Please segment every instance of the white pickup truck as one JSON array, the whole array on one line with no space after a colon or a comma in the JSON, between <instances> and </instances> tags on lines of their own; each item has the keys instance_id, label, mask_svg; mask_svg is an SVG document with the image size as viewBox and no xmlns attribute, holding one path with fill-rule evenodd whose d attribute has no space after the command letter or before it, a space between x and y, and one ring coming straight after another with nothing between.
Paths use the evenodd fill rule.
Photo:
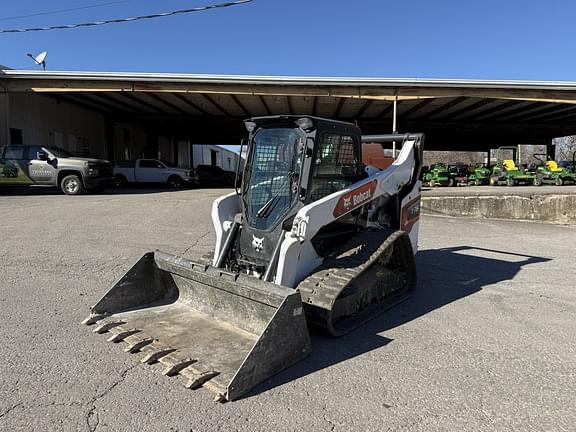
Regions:
<instances>
[{"instance_id":1,"label":"white pickup truck","mask_svg":"<svg viewBox=\"0 0 576 432\"><path fill-rule=\"evenodd\" d=\"M118 187L124 186L128 183L148 183L165 184L175 188L181 187L185 185L196 186L198 183L198 178L194 169L184 169L172 167L168 162L155 159L138 159L135 161L125 161L116 165L113 170L115 185Z\"/></svg>"}]
</instances>

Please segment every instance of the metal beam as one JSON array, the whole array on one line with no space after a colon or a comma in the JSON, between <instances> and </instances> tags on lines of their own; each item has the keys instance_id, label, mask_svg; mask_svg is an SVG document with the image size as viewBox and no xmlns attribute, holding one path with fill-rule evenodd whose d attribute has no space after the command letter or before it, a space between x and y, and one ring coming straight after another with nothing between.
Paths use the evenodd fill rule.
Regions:
<instances>
[{"instance_id":1,"label":"metal beam","mask_svg":"<svg viewBox=\"0 0 576 432\"><path fill-rule=\"evenodd\" d=\"M399 116L399 117L404 118L408 117L412 114L427 106L431 103L437 99L431 98L427 98L429 99L424 99L416 104L416 105L406 111Z\"/></svg>"},{"instance_id":2,"label":"metal beam","mask_svg":"<svg viewBox=\"0 0 576 432\"><path fill-rule=\"evenodd\" d=\"M185 115L188 113L179 107L169 101L166 100L160 96L156 93L152 92L148 92L147 95L152 98L164 105L177 112Z\"/></svg>"},{"instance_id":3,"label":"metal beam","mask_svg":"<svg viewBox=\"0 0 576 432\"><path fill-rule=\"evenodd\" d=\"M96 111L102 114L110 114L111 110L108 104L106 109L99 103L87 100L86 98L79 98L74 95L63 94L61 95L50 96L61 100L67 103L72 104L79 107L93 111ZM111 111L114 112L119 112L117 111Z\"/></svg>"},{"instance_id":4,"label":"metal beam","mask_svg":"<svg viewBox=\"0 0 576 432\"><path fill-rule=\"evenodd\" d=\"M528 112L537 111L541 110L547 107L546 105L543 105L543 102L535 102L525 106L519 107L512 110L507 111L504 115L498 117L499 121L510 119L518 116L518 115L522 116L524 114Z\"/></svg>"},{"instance_id":5,"label":"metal beam","mask_svg":"<svg viewBox=\"0 0 576 432\"><path fill-rule=\"evenodd\" d=\"M540 123L554 123L558 121L561 121L562 123L567 122L571 122L576 120L576 107L572 107L572 109L567 111L565 114L561 115L554 114L554 115L550 114L544 119L541 118L537 121Z\"/></svg>"},{"instance_id":6,"label":"metal beam","mask_svg":"<svg viewBox=\"0 0 576 432\"><path fill-rule=\"evenodd\" d=\"M496 113L508 107L514 106L519 102L515 101L507 101L496 106L483 110L479 113L471 113L463 117L459 118L460 121L465 120L475 120L483 118L485 115L489 114Z\"/></svg>"},{"instance_id":7,"label":"metal beam","mask_svg":"<svg viewBox=\"0 0 576 432\"><path fill-rule=\"evenodd\" d=\"M374 117L371 118L373 119L377 119L384 118L388 113L392 112L392 111L394 107L394 103L392 102L390 102L388 106L384 107L384 109L378 114ZM402 103L402 101L398 101L396 106L400 106Z\"/></svg>"},{"instance_id":8,"label":"metal beam","mask_svg":"<svg viewBox=\"0 0 576 432\"><path fill-rule=\"evenodd\" d=\"M136 109L133 107L123 103L123 102L114 100L108 96L104 94L67 94L67 96L73 98L77 100L86 100L90 103L94 104L101 107L105 106L107 111L116 112L120 112L124 111L131 112L136 112ZM129 109L123 109L122 106L125 106Z\"/></svg>"},{"instance_id":9,"label":"metal beam","mask_svg":"<svg viewBox=\"0 0 576 432\"><path fill-rule=\"evenodd\" d=\"M556 117L560 114L573 111L576 109L576 105L569 104L571 105L557 105L550 107L546 110L538 113L520 117L515 121L521 122L545 119L552 117Z\"/></svg>"},{"instance_id":10,"label":"metal beam","mask_svg":"<svg viewBox=\"0 0 576 432\"><path fill-rule=\"evenodd\" d=\"M268 115L272 115L272 113L270 109L263 96L262 95L258 95L259 98L264 107L267 114Z\"/></svg>"},{"instance_id":11,"label":"metal beam","mask_svg":"<svg viewBox=\"0 0 576 432\"><path fill-rule=\"evenodd\" d=\"M335 110L333 116L334 119L338 118L345 102L346 102L346 98L340 98Z\"/></svg>"},{"instance_id":12,"label":"metal beam","mask_svg":"<svg viewBox=\"0 0 576 432\"><path fill-rule=\"evenodd\" d=\"M163 111L159 109L155 106L152 104L138 98L131 93L125 92L121 92L120 95L129 100L134 102L135 103L143 106L147 108L153 112L162 113Z\"/></svg>"},{"instance_id":13,"label":"metal beam","mask_svg":"<svg viewBox=\"0 0 576 432\"><path fill-rule=\"evenodd\" d=\"M470 98L464 97L457 97L451 101L430 111L426 114L425 114L419 118L422 119L427 119L432 117L436 115L441 112L445 111L454 107L468 100Z\"/></svg>"},{"instance_id":14,"label":"metal beam","mask_svg":"<svg viewBox=\"0 0 576 432\"><path fill-rule=\"evenodd\" d=\"M210 96L208 94L200 93L198 94L200 95L219 111L225 115L227 116L231 116L231 114L229 113L219 104Z\"/></svg>"},{"instance_id":15,"label":"metal beam","mask_svg":"<svg viewBox=\"0 0 576 432\"><path fill-rule=\"evenodd\" d=\"M207 115L209 115L209 113L185 96L183 94L179 93L173 93L173 95L186 104L202 114Z\"/></svg>"},{"instance_id":16,"label":"metal beam","mask_svg":"<svg viewBox=\"0 0 576 432\"><path fill-rule=\"evenodd\" d=\"M472 112L487 105L494 103L499 101L496 99L482 99L466 107L461 108L461 109L446 116L439 117L439 119L444 119L448 117L452 119L457 118L462 115L468 113Z\"/></svg>"},{"instance_id":17,"label":"metal beam","mask_svg":"<svg viewBox=\"0 0 576 432\"><path fill-rule=\"evenodd\" d=\"M316 116L317 114L317 109L318 97L316 96L313 97L312 115L312 116Z\"/></svg>"},{"instance_id":18,"label":"metal beam","mask_svg":"<svg viewBox=\"0 0 576 432\"><path fill-rule=\"evenodd\" d=\"M239 99L236 95L232 94L230 95L234 101L241 109L243 111L244 115L248 117L252 117L252 115L247 109L244 105Z\"/></svg>"},{"instance_id":19,"label":"metal beam","mask_svg":"<svg viewBox=\"0 0 576 432\"><path fill-rule=\"evenodd\" d=\"M286 96L287 103L289 114L294 114L294 111L292 103L291 96Z\"/></svg>"},{"instance_id":20,"label":"metal beam","mask_svg":"<svg viewBox=\"0 0 576 432\"><path fill-rule=\"evenodd\" d=\"M361 107L358 111L353 117L354 118L360 118L374 102L374 100L372 99L368 99Z\"/></svg>"}]
</instances>

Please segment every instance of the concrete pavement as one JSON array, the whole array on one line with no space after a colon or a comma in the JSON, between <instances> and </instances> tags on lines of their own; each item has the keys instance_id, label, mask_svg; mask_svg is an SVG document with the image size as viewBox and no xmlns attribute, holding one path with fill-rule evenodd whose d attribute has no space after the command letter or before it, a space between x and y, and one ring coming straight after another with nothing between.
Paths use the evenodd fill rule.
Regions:
<instances>
[{"instance_id":1,"label":"concrete pavement","mask_svg":"<svg viewBox=\"0 0 576 432\"><path fill-rule=\"evenodd\" d=\"M271 430L364 431L493 431L574 430L576 419L576 325L574 319L576 308L576 227L517 222L490 221L424 216L421 225L421 251L418 255L419 287L416 296L384 317L339 340L314 335L312 356L263 384L242 400L224 404L213 403L209 392L187 390L178 379L161 376L159 367L139 364L140 354L130 355L80 324L91 306L146 251L157 249L197 258L210 250L214 239L209 215L211 202L226 190L156 191L138 190L120 194L71 197L41 194L0 196L0 290L0 339L0 430L163 431L267 431Z\"/></svg>"}]
</instances>

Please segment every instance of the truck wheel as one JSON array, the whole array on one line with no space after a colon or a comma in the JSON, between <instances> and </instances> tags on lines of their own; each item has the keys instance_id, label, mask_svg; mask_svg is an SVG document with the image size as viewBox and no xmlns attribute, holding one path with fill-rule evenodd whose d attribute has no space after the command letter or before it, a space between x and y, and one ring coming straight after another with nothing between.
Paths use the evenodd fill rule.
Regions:
<instances>
[{"instance_id":1,"label":"truck wheel","mask_svg":"<svg viewBox=\"0 0 576 432\"><path fill-rule=\"evenodd\" d=\"M554 182L556 186L562 186L563 184L563 179L561 177L557 177Z\"/></svg>"},{"instance_id":2,"label":"truck wheel","mask_svg":"<svg viewBox=\"0 0 576 432\"><path fill-rule=\"evenodd\" d=\"M168 185L173 188L178 188L182 187L183 183L181 177L175 175L168 177Z\"/></svg>"},{"instance_id":3,"label":"truck wheel","mask_svg":"<svg viewBox=\"0 0 576 432\"><path fill-rule=\"evenodd\" d=\"M68 195L81 195L84 191L84 186L80 177L76 175L66 175L61 181L60 185L62 192Z\"/></svg>"},{"instance_id":4,"label":"truck wheel","mask_svg":"<svg viewBox=\"0 0 576 432\"><path fill-rule=\"evenodd\" d=\"M125 176L121 175L116 175L114 178L114 183L115 187L122 187L126 186L127 182L127 180Z\"/></svg>"}]
</instances>

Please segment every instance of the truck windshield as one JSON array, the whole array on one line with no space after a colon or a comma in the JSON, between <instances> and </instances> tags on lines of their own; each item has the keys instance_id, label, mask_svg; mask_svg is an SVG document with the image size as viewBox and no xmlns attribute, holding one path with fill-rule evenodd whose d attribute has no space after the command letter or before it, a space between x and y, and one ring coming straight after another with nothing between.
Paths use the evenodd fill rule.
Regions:
<instances>
[{"instance_id":1,"label":"truck windshield","mask_svg":"<svg viewBox=\"0 0 576 432\"><path fill-rule=\"evenodd\" d=\"M271 229L293 204L297 196L301 161L302 155L299 150L300 134L295 128L265 128L259 130L254 137L244 180L244 204L247 221L254 228L264 230Z\"/></svg>"},{"instance_id":2,"label":"truck windshield","mask_svg":"<svg viewBox=\"0 0 576 432\"><path fill-rule=\"evenodd\" d=\"M74 157L74 155L70 152L60 147L47 147L46 150L47 150L52 154L57 157L63 158L67 158Z\"/></svg>"}]
</instances>

